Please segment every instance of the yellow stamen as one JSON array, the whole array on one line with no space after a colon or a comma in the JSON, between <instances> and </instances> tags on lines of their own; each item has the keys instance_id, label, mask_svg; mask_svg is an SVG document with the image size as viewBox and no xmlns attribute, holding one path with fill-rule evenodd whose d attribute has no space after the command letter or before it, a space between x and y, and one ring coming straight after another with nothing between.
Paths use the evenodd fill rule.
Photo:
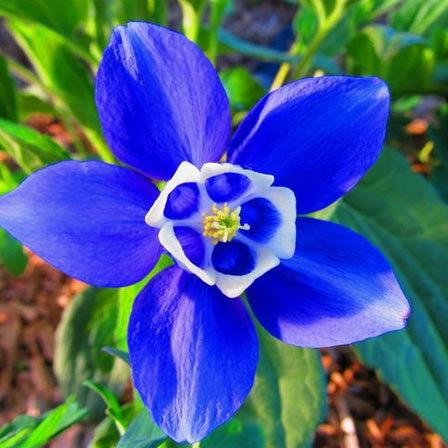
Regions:
<instances>
[{"instance_id":1,"label":"yellow stamen","mask_svg":"<svg viewBox=\"0 0 448 448\"><path fill-rule=\"evenodd\" d=\"M219 208L215 203L211 207L211 214L207 215L203 214L203 235L211 238L214 245L220 242L230 242L235 236L239 229L249 230L249 226L247 223L241 226L239 212L240 214L241 206L232 211L226 202Z\"/></svg>"}]
</instances>

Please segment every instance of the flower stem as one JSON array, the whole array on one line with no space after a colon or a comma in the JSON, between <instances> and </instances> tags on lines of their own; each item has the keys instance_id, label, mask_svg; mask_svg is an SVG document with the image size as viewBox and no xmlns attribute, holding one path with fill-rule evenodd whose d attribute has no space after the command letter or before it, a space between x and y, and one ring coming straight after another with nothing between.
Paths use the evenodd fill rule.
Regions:
<instances>
[{"instance_id":1,"label":"flower stem","mask_svg":"<svg viewBox=\"0 0 448 448\"><path fill-rule=\"evenodd\" d=\"M104 140L99 133L90 129L84 128L85 134L90 141L94 147L99 156L104 162L111 163L116 163L115 159L113 155L106 144Z\"/></svg>"},{"instance_id":2,"label":"flower stem","mask_svg":"<svg viewBox=\"0 0 448 448\"><path fill-rule=\"evenodd\" d=\"M311 65L312 61L320 46L329 33L336 25L342 17L347 0L337 0L333 10L327 17L324 8L319 0L313 0L312 4L318 19L319 26L317 32L305 50L294 71L294 79L301 78L307 74ZM282 63L275 77L270 89L271 91L276 89L283 85L293 67L291 63ZM297 56L300 48L300 36L298 36L291 47L289 54L292 56Z\"/></svg>"},{"instance_id":3,"label":"flower stem","mask_svg":"<svg viewBox=\"0 0 448 448\"><path fill-rule=\"evenodd\" d=\"M205 5L206 4L205 0L178 0L180 6L182 11L182 23L183 31L186 37L192 41L198 43L201 26L201 22L204 11Z\"/></svg>"},{"instance_id":4,"label":"flower stem","mask_svg":"<svg viewBox=\"0 0 448 448\"><path fill-rule=\"evenodd\" d=\"M209 31L208 56L212 63L216 66L216 60L218 55L218 51L219 31L224 15L228 2L228 0L210 0L210 8Z\"/></svg>"}]
</instances>

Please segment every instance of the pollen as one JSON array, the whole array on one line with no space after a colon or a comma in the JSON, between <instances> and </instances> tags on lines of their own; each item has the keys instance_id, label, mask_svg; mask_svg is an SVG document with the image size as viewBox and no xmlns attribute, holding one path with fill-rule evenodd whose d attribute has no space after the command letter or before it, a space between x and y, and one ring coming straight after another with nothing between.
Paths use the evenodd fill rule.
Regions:
<instances>
[{"instance_id":1,"label":"pollen","mask_svg":"<svg viewBox=\"0 0 448 448\"><path fill-rule=\"evenodd\" d=\"M215 204L211 205L211 214L203 214L203 235L212 239L212 243L216 244L220 242L230 242L235 236L240 229L247 230L251 227L247 224L241 225L240 214L241 207L231 210L227 203L224 203L220 208Z\"/></svg>"}]
</instances>

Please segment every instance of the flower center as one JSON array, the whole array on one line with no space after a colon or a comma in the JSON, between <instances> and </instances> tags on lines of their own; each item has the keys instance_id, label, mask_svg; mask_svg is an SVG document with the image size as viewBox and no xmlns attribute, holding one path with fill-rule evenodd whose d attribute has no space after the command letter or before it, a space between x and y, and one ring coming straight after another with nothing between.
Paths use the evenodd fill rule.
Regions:
<instances>
[{"instance_id":1,"label":"flower center","mask_svg":"<svg viewBox=\"0 0 448 448\"><path fill-rule=\"evenodd\" d=\"M217 244L219 242L230 242L235 236L239 229L249 230L250 226L247 224L241 225L239 216L241 207L231 210L227 203L224 203L220 208L215 204L211 205L211 214L203 214L203 235L211 238L213 244Z\"/></svg>"}]
</instances>

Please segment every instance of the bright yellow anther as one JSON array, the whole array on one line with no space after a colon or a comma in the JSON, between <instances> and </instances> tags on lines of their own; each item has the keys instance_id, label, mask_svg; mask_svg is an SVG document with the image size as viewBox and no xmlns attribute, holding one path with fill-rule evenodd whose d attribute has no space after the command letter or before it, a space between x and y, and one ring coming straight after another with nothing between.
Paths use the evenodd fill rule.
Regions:
<instances>
[{"instance_id":1,"label":"bright yellow anther","mask_svg":"<svg viewBox=\"0 0 448 448\"><path fill-rule=\"evenodd\" d=\"M241 226L239 212L240 214L241 206L232 211L226 202L219 208L215 203L211 207L211 213L208 215L203 214L203 235L211 238L214 245L220 242L228 242L232 240L240 228L241 229L250 229L247 224Z\"/></svg>"}]
</instances>

